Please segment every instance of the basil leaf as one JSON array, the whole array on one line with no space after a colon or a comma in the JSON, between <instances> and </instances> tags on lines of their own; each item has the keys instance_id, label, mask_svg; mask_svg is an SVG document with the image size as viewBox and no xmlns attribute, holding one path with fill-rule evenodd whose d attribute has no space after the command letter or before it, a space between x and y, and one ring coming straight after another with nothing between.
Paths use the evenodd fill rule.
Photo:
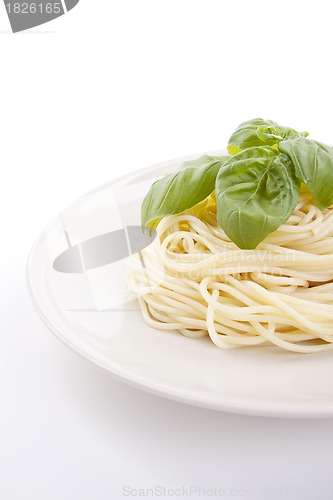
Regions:
<instances>
[{"instance_id":1,"label":"basil leaf","mask_svg":"<svg viewBox=\"0 0 333 500\"><path fill-rule=\"evenodd\" d=\"M271 121L267 121L261 118L256 118L251 120L241 123L230 137L228 145L228 150L229 154L236 154L242 150L251 147L258 146L262 145L262 141L258 137L257 132L258 126L267 127L274 127L278 123Z\"/></svg>"},{"instance_id":2,"label":"basil leaf","mask_svg":"<svg viewBox=\"0 0 333 500\"><path fill-rule=\"evenodd\" d=\"M289 217L295 208L299 195L300 183L296 176L290 158L283 154L279 154L273 147L251 147L229 158L219 171L216 182L217 216L219 224L231 240L241 249L254 249L266 236L280 227Z\"/></svg>"},{"instance_id":3,"label":"basil leaf","mask_svg":"<svg viewBox=\"0 0 333 500\"><path fill-rule=\"evenodd\" d=\"M333 148L319 142L300 137L294 140L283 141L279 145L279 150L289 156L293 163L297 176L308 188L312 194L315 201L318 207L323 210L333 204Z\"/></svg>"},{"instance_id":4,"label":"basil leaf","mask_svg":"<svg viewBox=\"0 0 333 500\"><path fill-rule=\"evenodd\" d=\"M250 147L269 145L273 146L277 144L282 140L300 136L307 136L308 132L299 133L295 130L291 128L278 125L277 123L271 120L265 120L261 118L257 118L241 123L229 139L228 150L229 154L236 154L241 151Z\"/></svg>"},{"instance_id":5,"label":"basil leaf","mask_svg":"<svg viewBox=\"0 0 333 500\"><path fill-rule=\"evenodd\" d=\"M184 162L186 167L157 181L152 185L142 204L141 213L142 226L154 226L157 220L165 216L182 212L192 207L204 199L213 192L215 185L215 180L218 172L222 165L228 160L229 156L225 156L215 157L206 155L192 161Z\"/></svg>"},{"instance_id":6,"label":"basil leaf","mask_svg":"<svg viewBox=\"0 0 333 500\"><path fill-rule=\"evenodd\" d=\"M295 130L288 127L277 125L274 127L269 127L259 126L257 130L257 134L259 139L266 145L277 145L280 141L289 139L293 139L299 137L305 137L310 134L307 132L298 132Z\"/></svg>"},{"instance_id":7,"label":"basil leaf","mask_svg":"<svg viewBox=\"0 0 333 500\"><path fill-rule=\"evenodd\" d=\"M267 145L274 145L278 142L282 140L282 136L280 135L279 134L278 127L273 127L259 126L257 129L257 136L261 143Z\"/></svg>"}]
</instances>

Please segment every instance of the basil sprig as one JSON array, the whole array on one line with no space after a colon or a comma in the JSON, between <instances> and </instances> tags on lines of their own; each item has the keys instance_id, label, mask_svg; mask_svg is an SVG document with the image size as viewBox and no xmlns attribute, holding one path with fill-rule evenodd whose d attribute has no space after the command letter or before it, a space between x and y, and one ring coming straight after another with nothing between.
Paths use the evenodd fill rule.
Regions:
<instances>
[{"instance_id":1,"label":"basil sprig","mask_svg":"<svg viewBox=\"0 0 333 500\"><path fill-rule=\"evenodd\" d=\"M229 156L210 156L206 155L183 164L180 170L157 181L151 187L142 204L142 225L152 227L156 225L160 219L168 215L180 213L192 207L203 200L215 190L217 209L217 221L229 238L241 249L254 249L271 233L280 227L290 217L297 203L301 182L308 187L318 207L323 210L333 204L333 148L314 140L307 139L308 132L299 133L292 128L281 126L274 121L257 118L241 124L231 136L228 147Z\"/></svg>"}]
</instances>

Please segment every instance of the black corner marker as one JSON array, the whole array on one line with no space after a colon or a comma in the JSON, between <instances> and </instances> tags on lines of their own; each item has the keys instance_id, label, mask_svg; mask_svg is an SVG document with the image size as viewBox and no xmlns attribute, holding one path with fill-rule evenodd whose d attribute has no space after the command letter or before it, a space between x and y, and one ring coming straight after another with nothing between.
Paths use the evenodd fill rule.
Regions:
<instances>
[{"instance_id":1,"label":"black corner marker","mask_svg":"<svg viewBox=\"0 0 333 500\"><path fill-rule=\"evenodd\" d=\"M79 0L65 0L65 2L67 10L68 11L72 9L78 4Z\"/></svg>"},{"instance_id":2,"label":"black corner marker","mask_svg":"<svg viewBox=\"0 0 333 500\"><path fill-rule=\"evenodd\" d=\"M75 7L78 4L79 0L38 0L34 1L28 0L4 0L7 13L13 33L23 31L46 23L64 14Z\"/></svg>"}]
</instances>

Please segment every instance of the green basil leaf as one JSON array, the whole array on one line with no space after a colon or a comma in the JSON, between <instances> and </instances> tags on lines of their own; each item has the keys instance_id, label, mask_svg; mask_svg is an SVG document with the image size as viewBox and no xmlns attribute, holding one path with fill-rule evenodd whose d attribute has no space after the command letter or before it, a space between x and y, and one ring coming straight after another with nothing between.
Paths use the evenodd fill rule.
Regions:
<instances>
[{"instance_id":1,"label":"green basil leaf","mask_svg":"<svg viewBox=\"0 0 333 500\"><path fill-rule=\"evenodd\" d=\"M274 145L278 143L278 142L282 140L282 136L277 134L279 134L278 129L278 127L273 127L259 126L257 129L257 136L261 143L267 145Z\"/></svg>"},{"instance_id":2,"label":"green basil leaf","mask_svg":"<svg viewBox=\"0 0 333 500\"><path fill-rule=\"evenodd\" d=\"M251 120L241 123L230 137L228 145L228 150L229 154L236 154L242 150L250 147L259 146L263 145L262 141L258 137L257 131L258 127L269 127L274 128L278 123L271 121L267 121L261 118L256 118Z\"/></svg>"},{"instance_id":3,"label":"green basil leaf","mask_svg":"<svg viewBox=\"0 0 333 500\"><path fill-rule=\"evenodd\" d=\"M221 168L216 179L217 218L219 224L231 240L241 249L254 249L268 235L280 227L289 217L295 208L299 195L300 183L295 174L293 166L289 157L278 153L273 147L251 147L231 157Z\"/></svg>"},{"instance_id":4,"label":"green basil leaf","mask_svg":"<svg viewBox=\"0 0 333 500\"><path fill-rule=\"evenodd\" d=\"M227 148L229 155L234 155L242 151L243 149L238 147L233 144L228 144Z\"/></svg>"},{"instance_id":5,"label":"green basil leaf","mask_svg":"<svg viewBox=\"0 0 333 500\"><path fill-rule=\"evenodd\" d=\"M250 147L269 145L273 146L277 144L282 140L288 139L301 136L308 136L307 132L300 133L291 128L278 125L277 123L271 120L265 120L261 118L257 118L241 123L232 135L229 140L228 150L229 154L236 154L241 151Z\"/></svg>"},{"instance_id":6,"label":"green basil leaf","mask_svg":"<svg viewBox=\"0 0 333 500\"><path fill-rule=\"evenodd\" d=\"M294 140L283 141L279 145L279 150L289 156L293 163L297 177L306 185L312 194L317 206L322 210L333 204L333 148L316 141L307 139L302 136Z\"/></svg>"},{"instance_id":7,"label":"green basil leaf","mask_svg":"<svg viewBox=\"0 0 333 500\"><path fill-rule=\"evenodd\" d=\"M184 163L186 167L155 182L150 189L143 201L141 209L141 218L143 226L154 226L157 220L168 215L180 213L203 200L212 193L215 187L215 180L218 172L222 165L228 160L229 156L224 156L216 157L205 155L200 158Z\"/></svg>"}]
</instances>

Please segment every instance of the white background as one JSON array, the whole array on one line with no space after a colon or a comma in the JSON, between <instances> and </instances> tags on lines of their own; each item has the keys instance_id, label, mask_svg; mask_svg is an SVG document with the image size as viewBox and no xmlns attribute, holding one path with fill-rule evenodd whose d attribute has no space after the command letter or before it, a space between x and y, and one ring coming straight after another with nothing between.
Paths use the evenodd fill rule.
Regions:
<instances>
[{"instance_id":1,"label":"white background","mask_svg":"<svg viewBox=\"0 0 333 500\"><path fill-rule=\"evenodd\" d=\"M51 23L22 34L11 35L3 4L0 8L1 75L0 80L0 210L1 232L0 261L0 498L4 500L109 500L125 498L123 487L139 488L195 486L225 489L225 498L333 499L333 420L280 420L230 415L186 406L149 395L108 378L56 340L39 319L31 306L25 283L25 263L34 238L56 213L82 194L116 176L170 158L224 147L231 132L240 122L260 115L301 130L310 130L312 137L332 143L332 25L333 5L331 1L300 1L146 0L82 0L74 10Z\"/></svg>"}]
</instances>

